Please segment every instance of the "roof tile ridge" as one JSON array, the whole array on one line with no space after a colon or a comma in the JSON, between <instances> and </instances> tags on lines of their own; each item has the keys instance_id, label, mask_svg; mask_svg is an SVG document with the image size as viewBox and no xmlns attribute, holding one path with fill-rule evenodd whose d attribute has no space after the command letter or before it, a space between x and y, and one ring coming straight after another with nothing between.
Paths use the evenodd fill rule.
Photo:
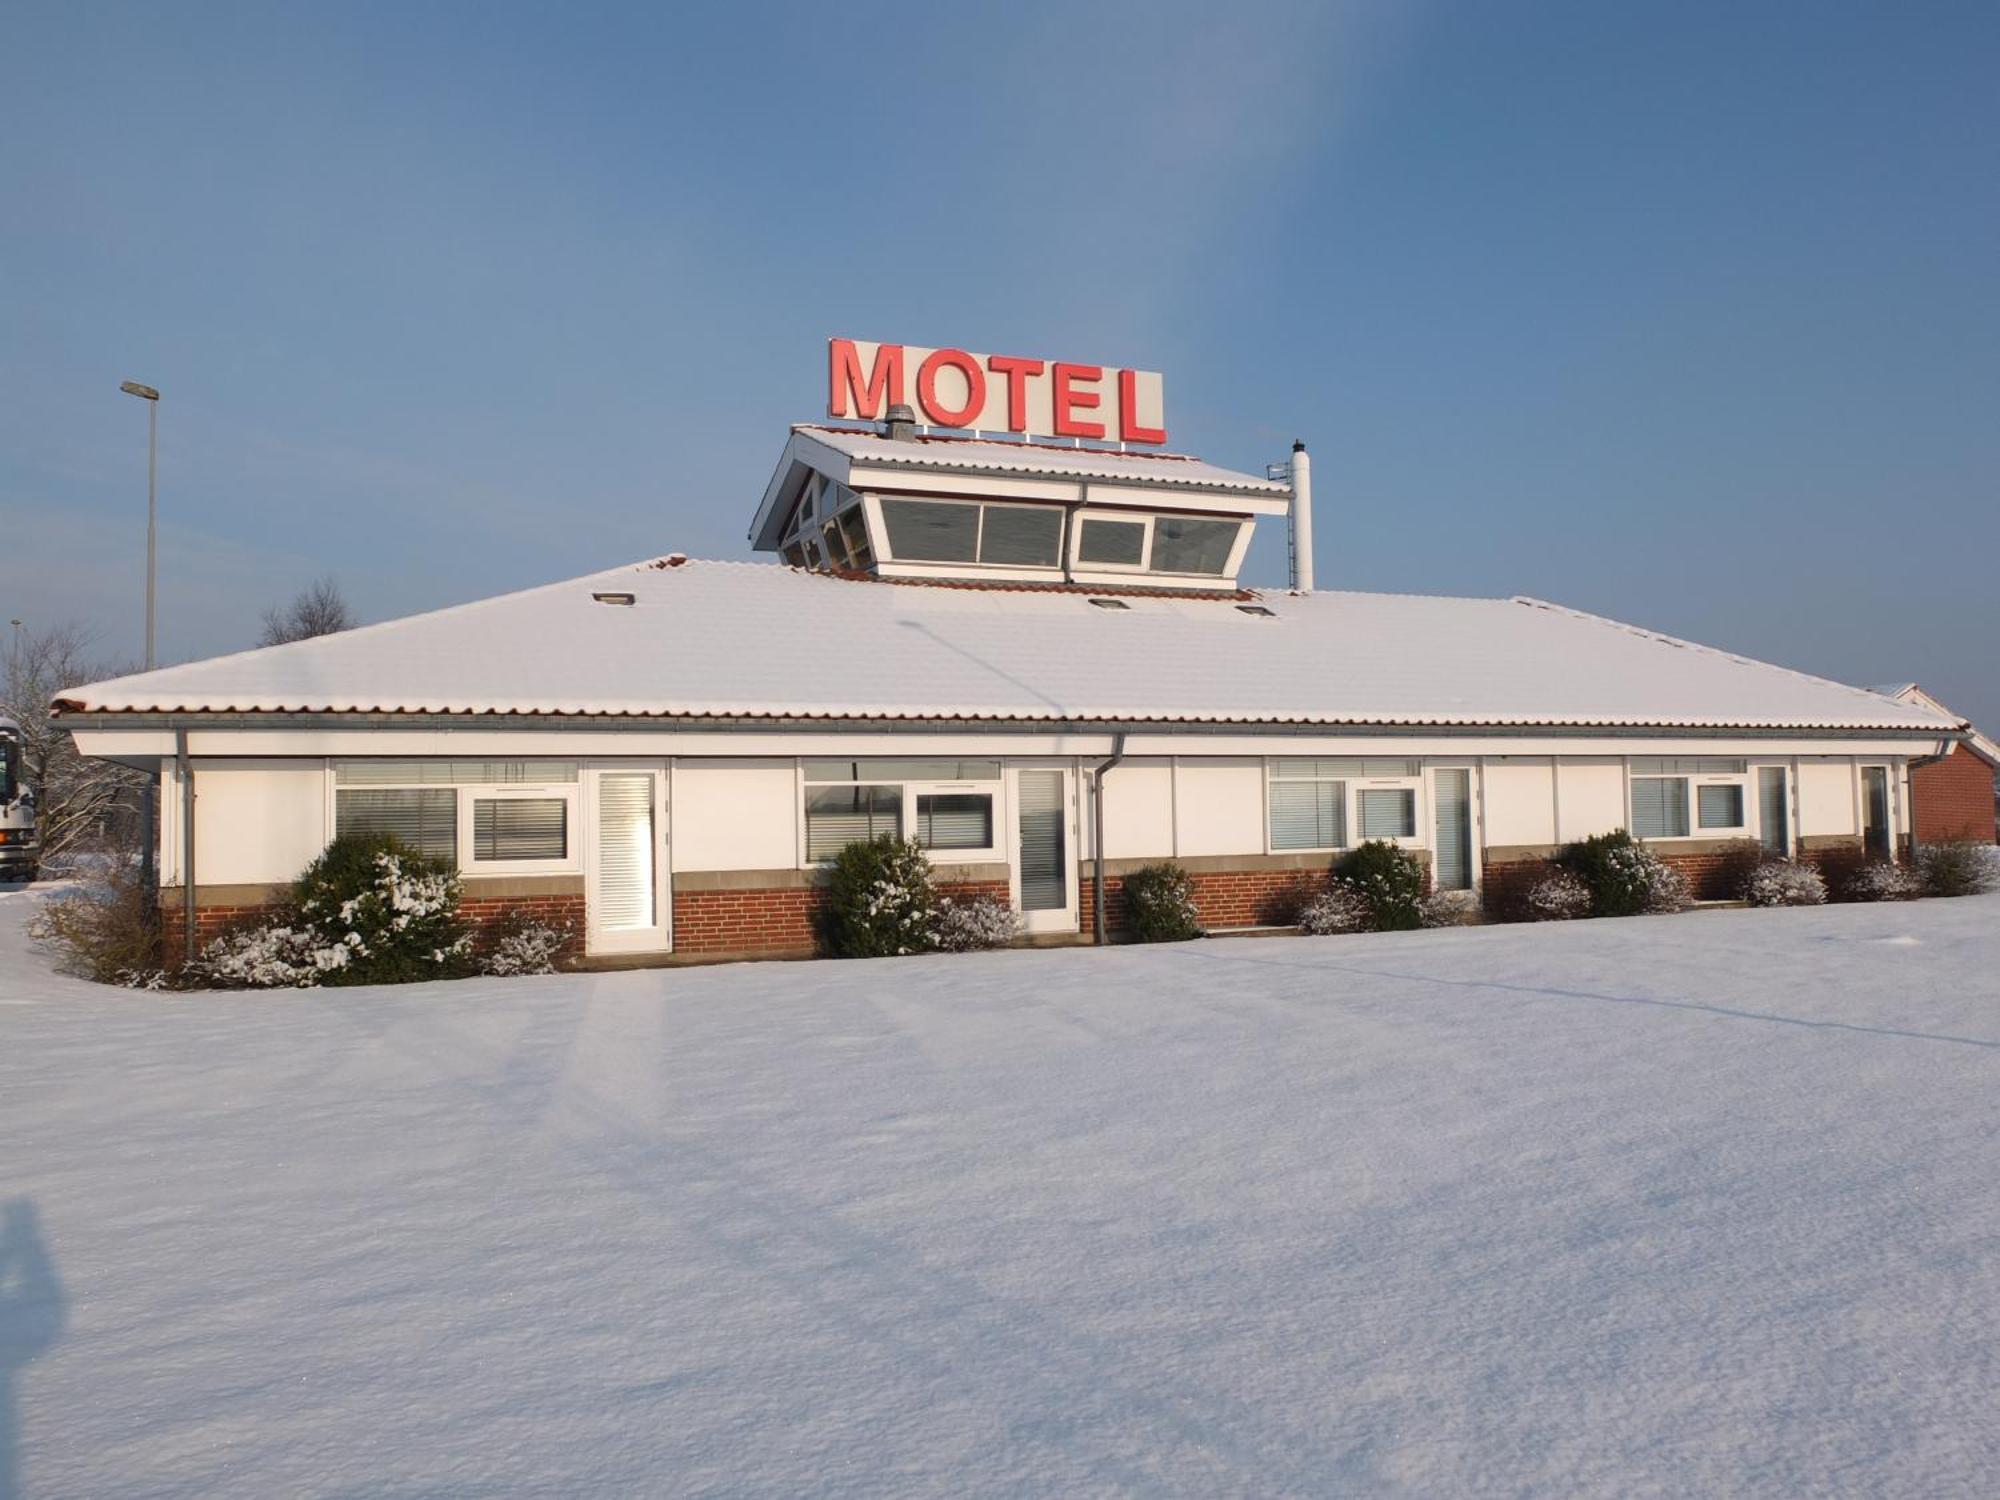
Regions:
<instances>
[{"instance_id":1,"label":"roof tile ridge","mask_svg":"<svg viewBox=\"0 0 2000 1500\"><path fill-rule=\"evenodd\" d=\"M1816 686L1835 688L1855 696L1882 702L1892 701L1868 689L1826 678L1792 667L1693 641L1647 627L1635 625L1591 612L1525 595L1515 595L1509 602L1593 623L1646 639L1741 664L1779 672Z\"/></svg>"}]
</instances>

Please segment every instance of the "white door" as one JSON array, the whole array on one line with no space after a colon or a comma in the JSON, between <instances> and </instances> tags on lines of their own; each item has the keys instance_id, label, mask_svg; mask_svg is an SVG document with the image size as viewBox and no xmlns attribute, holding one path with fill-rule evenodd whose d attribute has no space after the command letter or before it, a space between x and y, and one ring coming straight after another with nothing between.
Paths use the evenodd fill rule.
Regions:
<instances>
[{"instance_id":1,"label":"white door","mask_svg":"<svg viewBox=\"0 0 2000 1500\"><path fill-rule=\"evenodd\" d=\"M1063 765L1029 766L1010 767L1010 861L1014 903L1028 932L1076 932L1079 927L1075 791L1073 769Z\"/></svg>"},{"instance_id":2,"label":"white door","mask_svg":"<svg viewBox=\"0 0 2000 1500\"><path fill-rule=\"evenodd\" d=\"M588 794L586 865L586 952L593 955L665 952L671 949L671 903L664 771L650 767L605 766L585 770Z\"/></svg>"},{"instance_id":3,"label":"white door","mask_svg":"<svg viewBox=\"0 0 2000 1500\"><path fill-rule=\"evenodd\" d=\"M1433 822L1433 886L1440 891L1472 891L1475 886L1475 861L1471 772L1469 768L1439 767L1431 771Z\"/></svg>"}]
</instances>

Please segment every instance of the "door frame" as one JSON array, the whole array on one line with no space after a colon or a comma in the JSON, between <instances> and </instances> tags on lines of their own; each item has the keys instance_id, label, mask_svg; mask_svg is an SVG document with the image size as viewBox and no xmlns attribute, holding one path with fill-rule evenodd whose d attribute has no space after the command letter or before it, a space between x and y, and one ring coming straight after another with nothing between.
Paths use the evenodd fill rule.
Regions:
<instances>
[{"instance_id":1,"label":"door frame","mask_svg":"<svg viewBox=\"0 0 2000 1500\"><path fill-rule=\"evenodd\" d=\"M584 949L587 956L670 953L673 947L672 911L670 763L659 759L628 761L588 761L582 766L582 840L585 900ZM650 774L653 788L654 922L650 927L611 933L602 932L597 925L599 874L597 860L599 786L605 774Z\"/></svg>"},{"instance_id":2,"label":"door frame","mask_svg":"<svg viewBox=\"0 0 2000 1500\"><path fill-rule=\"evenodd\" d=\"M1026 933L1071 933L1080 932L1080 858L1079 777L1073 760L1048 759L1010 762L1003 768L1007 808L1007 854L1010 899ZM1064 777L1065 832L1065 907L1030 912L1024 908L1022 900L1019 773L1024 772L1058 772Z\"/></svg>"}]
</instances>

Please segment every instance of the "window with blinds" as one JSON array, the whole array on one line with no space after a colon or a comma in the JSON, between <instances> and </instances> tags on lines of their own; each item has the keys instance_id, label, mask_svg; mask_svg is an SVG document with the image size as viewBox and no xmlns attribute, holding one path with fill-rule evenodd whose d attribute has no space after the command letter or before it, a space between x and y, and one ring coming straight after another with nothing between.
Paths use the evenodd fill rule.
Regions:
<instances>
[{"instance_id":1,"label":"window with blinds","mask_svg":"<svg viewBox=\"0 0 2000 1500\"><path fill-rule=\"evenodd\" d=\"M1639 839L1685 837L1689 835L1689 783L1685 777L1634 777L1631 783L1632 817L1632 834Z\"/></svg>"},{"instance_id":2,"label":"window with blinds","mask_svg":"<svg viewBox=\"0 0 2000 1500\"><path fill-rule=\"evenodd\" d=\"M1745 789L1741 784L1733 783L1700 784L1696 789L1697 813L1698 826L1704 829L1737 829L1744 826Z\"/></svg>"},{"instance_id":3,"label":"window with blinds","mask_svg":"<svg viewBox=\"0 0 2000 1500\"><path fill-rule=\"evenodd\" d=\"M885 497L879 502L890 548L896 561L975 562L995 566L1056 568L1060 562L1064 511L1057 505L992 504Z\"/></svg>"},{"instance_id":4,"label":"window with blinds","mask_svg":"<svg viewBox=\"0 0 2000 1500\"><path fill-rule=\"evenodd\" d=\"M1269 785L1269 818L1271 846L1274 850L1310 850L1342 848L1346 843L1346 784L1344 780L1282 779L1273 778Z\"/></svg>"},{"instance_id":5,"label":"window with blinds","mask_svg":"<svg viewBox=\"0 0 2000 1500\"><path fill-rule=\"evenodd\" d=\"M1085 517L1081 520L1078 545L1078 558L1081 563L1120 567L1140 567L1144 564L1146 540L1146 522Z\"/></svg>"},{"instance_id":6,"label":"window with blinds","mask_svg":"<svg viewBox=\"0 0 2000 1500\"><path fill-rule=\"evenodd\" d=\"M335 767L336 786L524 785L530 786L575 783L578 779L578 764L573 761L540 760L510 761L460 759L336 761Z\"/></svg>"},{"instance_id":7,"label":"window with blinds","mask_svg":"<svg viewBox=\"0 0 2000 1500\"><path fill-rule=\"evenodd\" d=\"M808 788L806 799L806 857L809 863L831 860L850 843L866 841L881 836L902 837L903 789L897 785L845 785Z\"/></svg>"},{"instance_id":8,"label":"window with blinds","mask_svg":"<svg viewBox=\"0 0 2000 1500\"><path fill-rule=\"evenodd\" d=\"M335 797L335 836L388 834L423 857L457 865L457 794L453 789L420 787L374 789L337 787Z\"/></svg>"},{"instance_id":9,"label":"window with blinds","mask_svg":"<svg viewBox=\"0 0 2000 1500\"><path fill-rule=\"evenodd\" d=\"M914 834L917 842L926 849L947 850L987 850L994 846L994 799L989 793L926 793L917 795Z\"/></svg>"},{"instance_id":10,"label":"window with blinds","mask_svg":"<svg viewBox=\"0 0 2000 1500\"><path fill-rule=\"evenodd\" d=\"M1362 788L1357 793L1356 801L1360 835L1364 839L1387 838L1414 838L1417 832L1415 791L1408 788Z\"/></svg>"},{"instance_id":11,"label":"window with blinds","mask_svg":"<svg viewBox=\"0 0 2000 1500\"><path fill-rule=\"evenodd\" d=\"M568 856L567 823L568 802L565 797L474 798L472 856L475 862L563 860Z\"/></svg>"}]
</instances>

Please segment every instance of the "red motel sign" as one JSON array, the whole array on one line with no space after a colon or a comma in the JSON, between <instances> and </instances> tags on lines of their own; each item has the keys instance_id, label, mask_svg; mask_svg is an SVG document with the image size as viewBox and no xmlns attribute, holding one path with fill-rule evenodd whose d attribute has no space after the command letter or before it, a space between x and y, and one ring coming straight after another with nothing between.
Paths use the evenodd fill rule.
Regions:
<instances>
[{"instance_id":1,"label":"red motel sign","mask_svg":"<svg viewBox=\"0 0 2000 1500\"><path fill-rule=\"evenodd\" d=\"M891 405L913 406L920 423L935 427L1157 445L1165 443L1162 376L1158 373L1065 362L832 338L829 342L829 418L880 421Z\"/></svg>"}]
</instances>

